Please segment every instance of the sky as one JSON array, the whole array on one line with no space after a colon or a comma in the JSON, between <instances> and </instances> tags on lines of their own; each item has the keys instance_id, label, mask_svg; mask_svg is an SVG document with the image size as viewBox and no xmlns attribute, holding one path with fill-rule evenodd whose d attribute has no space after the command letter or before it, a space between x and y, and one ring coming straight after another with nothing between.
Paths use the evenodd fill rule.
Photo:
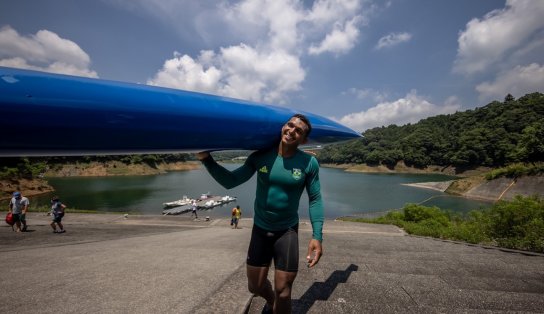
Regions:
<instances>
[{"instance_id":1,"label":"sky","mask_svg":"<svg viewBox=\"0 0 544 314\"><path fill-rule=\"evenodd\" d=\"M428 117L481 107L495 100L503 101L508 92L516 98L532 92L544 92L544 0L314 0L198 0L0 0L0 66L19 68L182 89L236 98L308 112L328 117L360 132L375 127L413 123Z\"/></svg>"}]
</instances>

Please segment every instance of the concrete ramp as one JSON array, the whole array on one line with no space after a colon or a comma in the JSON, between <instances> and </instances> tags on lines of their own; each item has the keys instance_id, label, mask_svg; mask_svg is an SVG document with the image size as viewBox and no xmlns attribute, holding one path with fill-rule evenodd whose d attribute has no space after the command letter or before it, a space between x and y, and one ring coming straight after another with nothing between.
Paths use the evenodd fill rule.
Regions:
<instances>
[{"instance_id":1,"label":"concrete ramp","mask_svg":"<svg viewBox=\"0 0 544 314\"><path fill-rule=\"evenodd\" d=\"M516 252L419 237L404 236L390 226L373 225L342 222L331 223L327 221L325 225L331 231L324 234L324 255L320 263L313 269L301 267L293 289L293 313L475 313L542 313L544 309L544 255L528 255ZM263 298L254 298L247 313L259 314L264 304ZM307 244L311 235L304 231L301 235L301 262L305 257Z\"/></svg>"},{"instance_id":2,"label":"concrete ramp","mask_svg":"<svg viewBox=\"0 0 544 314\"><path fill-rule=\"evenodd\" d=\"M500 200L508 200L512 199L517 195L529 196L536 195L544 196L544 176L525 176L516 179L503 177L489 181L487 181L479 185L464 193L465 197L480 199L493 201Z\"/></svg>"}]
</instances>

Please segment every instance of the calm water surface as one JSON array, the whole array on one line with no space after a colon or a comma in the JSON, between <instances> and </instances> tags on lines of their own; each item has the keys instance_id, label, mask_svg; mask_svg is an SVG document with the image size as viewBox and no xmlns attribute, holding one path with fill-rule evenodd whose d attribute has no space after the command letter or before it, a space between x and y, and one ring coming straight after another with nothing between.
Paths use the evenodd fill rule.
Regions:
<instances>
[{"instance_id":1,"label":"calm water surface","mask_svg":"<svg viewBox=\"0 0 544 314\"><path fill-rule=\"evenodd\" d=\"M236 196L238 201L201 213L206 216L217 217L230 216L230 211L233 206L240 205L243 211L243 217L252 217L256 180L256 175L243 185L230 190L225 189L215 182L204 169L173 172L161 175L145 176L48 178L49 183L53 186L63 202L71 208L146 214L162 214L162 203L179 199L184 195L194 198L208 192L212 194ZM427 206L435 206L456 211L466 211L490 206L490 203L471 200L447 195L438 191L405 186L401 184L410 183L451 180L451 177L440 175L390 174L370 174L345 172L338 169L320 168L320 177L325 208L325 216L329 218L388 210L402 207L407 203L421 203ZM308 200L305 192L301 200L299 213L302 218L308 218ZM48 204L50 195L30 198L32 204ZM225 168L234 169L240 165L226 164Z\"/></svg>"}]
</instances>

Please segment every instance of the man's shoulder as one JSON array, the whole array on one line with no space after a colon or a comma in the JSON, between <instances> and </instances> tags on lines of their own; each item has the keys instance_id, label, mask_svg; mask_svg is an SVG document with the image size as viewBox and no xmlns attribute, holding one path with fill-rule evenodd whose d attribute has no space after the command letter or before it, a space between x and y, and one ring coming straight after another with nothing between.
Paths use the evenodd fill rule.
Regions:
<instances>
[{"instance_id":1,"label":"man's shoulder","mask_svg":"<svg viewBox=\"0 0 544 314\"><path fill-rule=\"evenodd\" d=\"M264 150L259 150L255 151L249 155L248 160L261 160L264 158L268 158L273 155L274 159L276 155L277 157L277 149L262 149Z\"/></svg>"},{"instance_id":2,"label":"man's shoulder","mask_svg":"<svg viewBox=\"0 0 544 314\"><path fill-rule=\"evenodd\" d=\"M297 149L297 153L296 157L306 162L318 163L316 157L312 154L306 152L300 149Z\"/></svg>"}]
</instances>

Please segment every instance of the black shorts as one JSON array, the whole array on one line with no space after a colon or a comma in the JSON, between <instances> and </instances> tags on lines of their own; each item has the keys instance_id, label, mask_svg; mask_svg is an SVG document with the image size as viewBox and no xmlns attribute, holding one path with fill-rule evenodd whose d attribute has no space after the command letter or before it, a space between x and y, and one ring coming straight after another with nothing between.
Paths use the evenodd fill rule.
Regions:
<instances>
[{"instance_id":1,"label":"black shorts","mask_svg":"<svg viewBox=\"0 0 544 314\"><path fill-rule=\"evenodd\" d=\"M16 214L12 214L13 220L14 223L18 222L22 222L24 223L26 222L26 218L25 216L27 215L20 213Z\"/></svg>"},{"instance_id":2,"label":"black shorts","mask_svg":"<svg viewBox=\"0 0 544 314\"><path fill-rule=\"evenodd\" d=\"M62 219L64 215L64 213L55 213L54 212L52 221L57 223L61 223Z\"/></svg>"},{"instance_id":3,"label":"black shorts","mask_svg":"<svg viewBox=\"0 0 544 314\"><path fill-rule=\"evenodd\" d=\"M258 267L269 267L273 258L275 267L278 270L289 272L298 272L299 255L298 234L298 224L283 231L267 231L253 224L252 234L247 257L247 265Z\"/></svg>"}]
</instances>

